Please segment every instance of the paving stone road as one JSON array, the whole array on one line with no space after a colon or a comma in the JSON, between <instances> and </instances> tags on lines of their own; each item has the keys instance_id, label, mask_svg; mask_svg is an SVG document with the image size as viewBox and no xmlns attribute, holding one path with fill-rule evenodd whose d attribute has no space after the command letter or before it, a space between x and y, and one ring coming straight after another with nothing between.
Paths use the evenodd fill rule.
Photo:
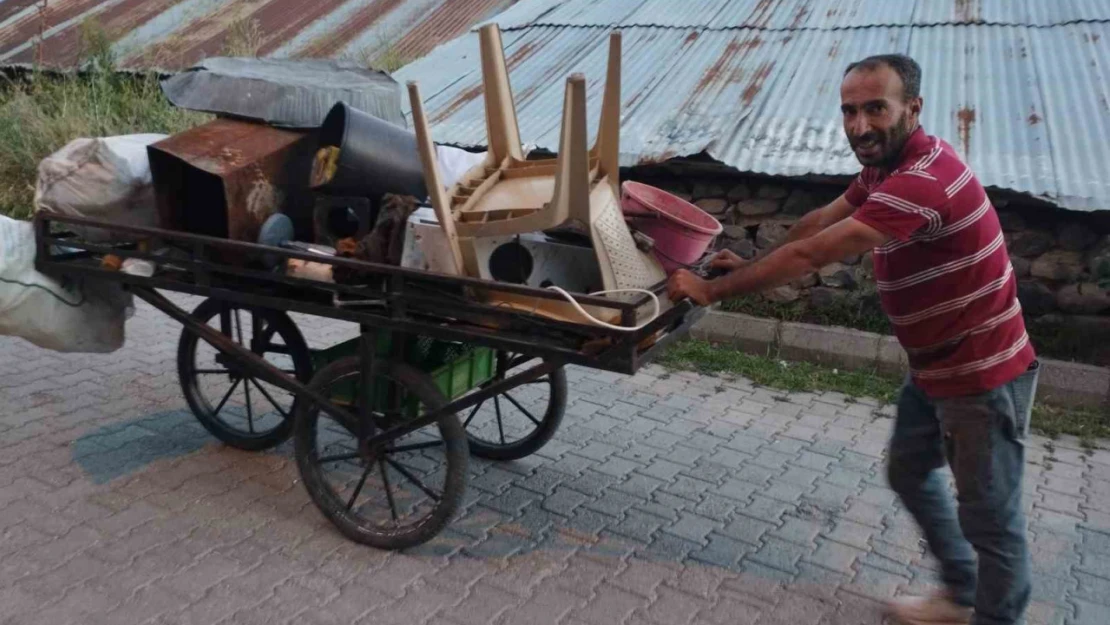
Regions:
<instances>
[{"instance_id":1,"label":"paving stone road","mask_svg":"<svg viewBox=\"0 0 1110 625\"><path fill-rule=\"evenodd\" d=\"M186 409L176 378L175 355L179 326L142 304L128 326L127 348L108 355L66 355L36 349L23 341L0 338L0 624L217 624L486 623L807 625L880 623L880 599L931 587L936 564L924 553L913 523L886 485L882 460L893 409L835 394L783 393L754 386L746 380L673 373L651 365L632 378L573 368L567 416L557 438L522 462L492 463L472 458L466 506L449 528L432 542L405 554L379 551L347 541L320 515L299 482L289 443L267 453L245 453L221 445L204 431ZM1036 576L1030 624L1104 624L1110 607L1110 451L1085 454L1077 445L1031 440L1025 485ZM311 344L324 347L354 333L349 325L297 317Z\"/></svg>"}]
</instances>

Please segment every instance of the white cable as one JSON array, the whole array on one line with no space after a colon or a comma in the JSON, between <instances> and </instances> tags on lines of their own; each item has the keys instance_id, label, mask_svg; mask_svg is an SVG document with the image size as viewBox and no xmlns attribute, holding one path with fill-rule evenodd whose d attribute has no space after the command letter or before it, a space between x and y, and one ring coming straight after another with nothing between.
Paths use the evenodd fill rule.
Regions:
<instances>
[{"instance_id":1,"label":"white cable","mask_svg":"<svg viewBox=\"0 0 1110 625\"><path fill-rule=\"evenodd\" d=\"M642 329L652 322L659 316L660 306L658 298L653 292L643 289L619 289L590 293L589 295L594 296L613 293L632 292L645 293L652 299L654 306L654 312L649 320L640 326L632 327L616 326L596 318L586 312L572 296L560 287L552 285L545 288L558 292L581 314L594 324L611 329L621 331L636 331Z\"/></svg>"}]
</instances>

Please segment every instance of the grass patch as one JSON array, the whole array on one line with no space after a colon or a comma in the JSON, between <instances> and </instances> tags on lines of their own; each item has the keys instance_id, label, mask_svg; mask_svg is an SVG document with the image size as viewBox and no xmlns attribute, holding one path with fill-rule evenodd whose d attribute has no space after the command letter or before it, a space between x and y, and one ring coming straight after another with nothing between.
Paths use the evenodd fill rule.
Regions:
<instances>
[{"instance_id":1,"label":"grass patch","mask_svg":"<svg viewBox=\"0 0 1110 625\"><path fill-rule=\"evenodd\" d=\"M697 340L689 340L677 343L660 356L658 364L671 369L684 369L706 374L732 374L745 377L762 386L788 391L811 392L836 391L851 397L870 397L889 404L895 401L902 381L901 377L870 372L845 370L804 362L788 362L770 357L755 355ZM1098 439L1110 439L1110 410L1067 409L1038 403L1034 407L1031 428L1034 432L1052 438L1067 435L1079 437L1083 445L1094 448Z\"/></svg>"},{"instance_id":2,"label":"grass patch","mask_svg":"<svg viewBox=\"0 0 1110 625\"><path fill-rule=\"evenodd\" d=\"M763 318L769 318L782 321L797 322L802 321L808 308L807 303L803 300L787 303L776 303L768 301L758 294L745 294L721 302L720 309L726 312L740 313Z\"/></svg>"},{"instance_id":3,"label":"grass patch","mask_svg":"<svg viewBox=\"0 0 1110 625\"><path fill-rule=\"evenodd\" d=\"M367 63L368 67L381 70L391 74L397 71L410 61L404 56L394 47L390 45L383 51L372 62Z\"/></svg>"},{"instance_id":4,"label":"grass patch","mask_svg":"<svg viewBox=\"0 0 1110 625\"><path fill-rule=\"evenodd\" d=\"M392 74L413 60L401 53L396 45L399 41L401 32L395 29L387 33L380 29L376 32L377 44L365 47L358 55L359 61L369 69L382 71Z\"/></svg>"},{"instance_id":5,"label":"grass patch","mask_svg":"<svg viewBox=\"0 0 1110 625\"><path fill-rule=\"evenodd\" d=\"M1037 319L1032 319L1027 316L1025 320L1028 333L1036 351L1046 357L1078 362L1100 366L1110 366L1110 350L1105 347L1110 341L1110 329L1105 326L1097 326L1093 327L1082 325L1064 316L1047 316Z\"/></svg>"},{"instance_id":6,"label":"grass patch","mask_svg":"<svg viewBox=\"0 0 1110 625\"><path fill-rule=\"evenodd\" d=\"M222 50L222 55L230 57L256 57L264 42L264 37L259 20L253 19L239 18L230 24L227 33Z\"/></svg>"},{"instance_id":7,"label":"grass patch","mask_svg":"<svg viewBox=\"0 0 1110 625\"><path fill-rule=\"evenodd\" d=\"M33 198L38 164L45 157L77 138L140 133L159 133L172 134L207 121L211 116L173 107L163 95L156 75L123 75L114 71L114 62L108 41L94 28L84 28L82 33L88 55L85 62L86 74L60 77L34 71L23 79L10 79L0 76L0 213L14 218L29 218L33 211Z\"/></svg>"},{"instance_id":8,"label":"grass patch","mask_svg":"<svg viewBox=\"0 0 1110 625\"><path fill-rule=\"evenodd\" d=\"M1034 407L1031 428L1041 434L1054 439L1062 435L1077 436L1085 446L1093 446L1096 439L1110 439L1110 413L1091 409L1061 408L1038 403Z\"/></svg>"},{"instance_id":9,"label":"grass patch","mask_svg":"<svg viewBox=\"0 0 1110 625\"><path fill-rule=\"evenodd\" d=\"M889 319L881 309L877 293L862 291L836 299L825 306L813 307L804 299L789 303L781 304L768 301L758 294L746 294L721 303L722 310L784 321L810 323L827 326L839 326L887 335L893 334Z\"/></svg>"},{"instance_id":10,"label":"grass patch","mask_svg":"<svg viewBox=\"0 0 1110 625\"><path fill-rule=\"evenodd\" d=\"M768 301L758 294L748 294L721 303L721 310L790 322L803 322L826 326L836 326L888 335L893 334L889 319L881 309L877 295L866 292L858 292L832 301L827 305L815 307L803 300L782 304ZM1025 322L1028 333L1038 354L1049 358L1110 367L1110 351L1104 347L1110 339L1110 334L1103 328L1082 327L1062 316L1056 318L1052 316L1036 319L1026 315Z\"/></svg>"},{"instance_id":11,"label":"grass patch","mask_svg":"<svg viewBox=\"0 0 1110 625\"><path fill-rule=\"evenodd\" d=\"M788 362L713 345L705 341L691 340L678 343L661 356L658 363L668 368L692 370L702 373L730 373L745 377L760 385L788 391L837 391L851 397L871 397L888 403L894 401L901 382L901 378L868 372L844 370L803 362Z\"/></svg>"}]
</instances>

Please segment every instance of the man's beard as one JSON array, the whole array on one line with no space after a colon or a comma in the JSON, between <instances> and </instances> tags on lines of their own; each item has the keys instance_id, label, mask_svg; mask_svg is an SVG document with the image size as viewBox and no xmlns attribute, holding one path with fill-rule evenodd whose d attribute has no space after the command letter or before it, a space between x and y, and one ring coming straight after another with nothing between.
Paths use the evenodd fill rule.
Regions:
<instances>
[{"instance_id":1,"label":"man's beard","mask_svg":"<svg viewBox=\"0 0 1110 625\"><path fill-rule=\"evenodd\" d=\"M912 131L908 117L908 113L903 113L899 120L886 131L870 131L857 137L849 137L849 142L859 162L865 166L875 166L885 169L892 169L897 166L903 149ZM866 144L873 141L880 147L879 153L864 157L854 150L862 144Z\"/></svg>"}]
</instances>

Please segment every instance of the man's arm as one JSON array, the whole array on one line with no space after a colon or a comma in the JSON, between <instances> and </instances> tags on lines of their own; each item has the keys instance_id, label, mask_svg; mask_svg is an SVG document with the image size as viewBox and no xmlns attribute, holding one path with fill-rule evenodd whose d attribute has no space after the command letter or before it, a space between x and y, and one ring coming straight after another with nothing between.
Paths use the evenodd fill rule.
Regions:
<instances>
[{"instance_id":1,"label":"man's arm","mask_svg":"<svg viewBox=\"0 0 1110 625\"><path fill-rule=\"evenodd\" d=\"M812 236L785 244L761 260L755 261L714 280L706 281L682 269L674 273L668 284L668 294L673 301L684 296L689 296L702 306L746 293L766 291L817 271L822 267L845 257L866 252L889 241L891 237L858 220L843 218Z\"/></svg>"},{"instance_id":2,"label":"man's arm","mask_svg":"<svg viewBox=\"0 0 1110 625\"><path fill-rule=\"evenodd\" d=\"M811 237L852 215L856 208L847 201L845 194L841 194L831 203L816 210L811 211L805 215L788 230L786 239L781 243L758 253L753 260L759 260L769 255L781 246Z\"/></svg>"}]
</instances>

